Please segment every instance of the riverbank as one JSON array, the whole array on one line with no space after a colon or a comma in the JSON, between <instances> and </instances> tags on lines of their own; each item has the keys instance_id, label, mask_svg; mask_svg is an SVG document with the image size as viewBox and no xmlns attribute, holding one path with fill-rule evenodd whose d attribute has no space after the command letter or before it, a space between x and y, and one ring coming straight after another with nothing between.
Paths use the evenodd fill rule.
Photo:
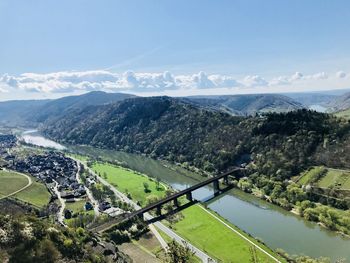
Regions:
<instances>
[{"instance_id":1,"label":"riverbank","mask_svg":"<svg viewBox=\"0 0 350 263\"><path fill-rule=\"evenodd\" d=\"M264 245L259 243L251 237L227 221L224 224L224 219L218 220L218 216L213 216L213 213L201 206L197 205L185 209L181 212L182 216L181 220L174 224L171 224L167 221L163 221L170 227L192 244L198 247L211 256L219 261L228 262L249 262L252 253L256 253L259 258L264 261L268 261L283 262L284 260L271 250ZM157 183L144 175L107 163L94 163L91 168L98 173L102 174L109 183L116 185L121 192L134 196L137 201L145 201L153 191L157 192L156 185L150 186L151 192L146 192L142 185L144 181L156 184ZM85 161L87 160L83 157L79 157ZM158 197L163 197L160 193Z\"/></svg>"}]
</instances>

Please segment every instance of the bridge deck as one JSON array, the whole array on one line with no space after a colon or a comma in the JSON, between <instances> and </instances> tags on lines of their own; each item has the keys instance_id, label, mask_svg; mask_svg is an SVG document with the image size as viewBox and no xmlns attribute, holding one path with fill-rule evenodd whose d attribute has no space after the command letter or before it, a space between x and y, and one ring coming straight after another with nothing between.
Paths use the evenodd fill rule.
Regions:
<instances>
[{"instance_id":1,"label":"bridge deck","mask_svg":"<svg viewBox=\"0 0 350 263\"><path fill-rule=\"evenodd\" d=\"M208 179L193 186L181 191L175 193L158 201L158 202L151 204L134 212L130 213L128 217L130 218L139 215L143 214L160 206L176 199L180 197L196 190L215 181L223 178L234 173L235 172L242 170L242 168L236 168L227 172L219 175Z\"/></svg>"}]
</instances>

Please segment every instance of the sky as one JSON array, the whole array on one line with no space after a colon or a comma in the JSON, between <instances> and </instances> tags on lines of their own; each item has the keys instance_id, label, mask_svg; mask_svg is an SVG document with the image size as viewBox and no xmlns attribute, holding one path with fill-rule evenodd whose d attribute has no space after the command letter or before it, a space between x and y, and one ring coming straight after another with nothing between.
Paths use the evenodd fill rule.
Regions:
<instances>
[{"instance_id":1,"label":"sky","mask_svg":"<svg viewBox=\"0 0 350 263\"><path fill-rule=\"evenodd\" d=\"M96 90L133 93L140 95L164 95L177 96L207 94L267 93L350 88L350 1L332 0L241 0L171 0L129 0L125 1L113 0L0 0L0 100L53 98Z\"/></svg>"}]
</instances>

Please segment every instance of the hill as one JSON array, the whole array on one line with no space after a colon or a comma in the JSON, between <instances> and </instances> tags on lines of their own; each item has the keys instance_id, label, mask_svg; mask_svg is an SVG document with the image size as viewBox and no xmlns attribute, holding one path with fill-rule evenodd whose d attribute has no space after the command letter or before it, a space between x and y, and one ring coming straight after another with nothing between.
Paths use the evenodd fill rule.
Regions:
<instances>
[{"instance_id":1,"label":"hill","mask_svg":"<svg viewBox=\"0 0 350 263\"><path fill-rule=\"evenodd\" d=\"M100 106L93 106L80 110L75 110L53 122L47 122L42 130L47 136L65 143L91 145L97 147L145 154L157 158L162 158L175 162L181 163L189 167L193 166L211 172L222 171L247 160L250 156L255 165L254 170L279 179L288 178L297 174L311 163L316 162L323 164L335 159L330 156L338 156L337 152L349 135L350 128L349 123L341 121L333 116L303 109L286 113L270 113L265 116L255 117L240 117L218 111L207 110L193 105L184 101L166 97L153 97L127 99L117 103ZM341 165L346 165L347 157L341 157Z\"/></svg>"},{"instance_id":2,"label":"hill","mask_svg":"<svg viewBox=\"0 0 350 263\"><path fill-rule=\"evenodd\" d=\"M336 98L330 102L329 102L328 106L333 112L337 112L349 109L350 107L350 92L344 94L343 95Z\"/></svg>"},{"instance_id":3,"label":"hill","mask_svg":"<svg viewBox=\"0 0 350 263\"><path fill-rule=\"evenodd\" d=\"M68 110L79 109L92 105L101 105L119 101L128 98L135 97L135 95L119 93L109 93L98 91L85 94L77 96L70 96L52 100L34 100L12 101L0 102L0 124L11 126L36 126L40 123L47 121L50 118L54 119L64 115Z\"/></svg>"},{"instance_id":4,"label":"hill","mask_svg":"<svg viewBox=\"0 0 350 263\"><path fill-rule=\"evenodd\" d=\"M212 96L203 96L187 97L182 99L185 101L191 103L195 105L209 109L223 111L235 115L242 116L255 115L256 113L277 112L286 112L303 108L302 104L288 97L283 95L273 94L255 94L251 95L234 95Z\"/></svg>"},{"instance_id":5,"label":"hill","mask_svg":"<svg viewBox=\"0 0 350 263\"><path fill-rule=\"evenodd\" d=\"M7 126L32 126L31 116L31 112L32 113L38 110L43 106L49 102L49 100L20 100L16 101L10 101L0 102L0 124Z\"/></svg>"}]
</instances>

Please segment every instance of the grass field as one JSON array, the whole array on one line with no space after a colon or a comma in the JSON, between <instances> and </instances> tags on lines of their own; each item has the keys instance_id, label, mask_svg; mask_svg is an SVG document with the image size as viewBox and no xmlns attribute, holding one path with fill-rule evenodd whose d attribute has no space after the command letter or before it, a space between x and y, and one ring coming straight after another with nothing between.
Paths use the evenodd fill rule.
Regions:
<instances>
[{"instance_id":1,"label":"grass field","mask_svg":"<svg viewBox=\"0 0 350 263\"><path fill-rule=\"evenodd\" d=\"M9 195L14 192L24 187L28 184L28 179L24 176L20 174L15 172L5 171L0 171L0 198Z\"/></svg>"},{"instance_id":2,"label":"grass field","mask_svg":"<svg viewBox=\"0 0 350 263\"><path fill-rule=\"evenodd\" d=\"M328 188L332 186L342 189L350 189L350 172L336 169L328 169L326 176L325 176L318 182L318 186Z\"/></svg>"},{"instance_id":3,"label":"grass field","mask_svg":"<svg viewBox=\"0 0 350 263\"><path fill-rule=\"evenodd\" d=\"M350 189L350 171L328 168L320 166L316 166L305 172L301 175L297 181L300 184L304 185L308 184L313 181L317 174L326 169L326 173L320 179L315 182L314 182L317 186L325 188L334 187L341 189Z\"/></svg>"},{"instance_id":4,"label":"grass field","mask_svg":"<svg viewBox=\"0 0 350 263\"><path fill-rule=\"evenodd\" d=\"M15 195L16 198L23 201L34 205L35 206L39 207L43 207L49 203L50 199L51 196L46 187L46 186L41 183L35 181L34 177L33 180L33 184L29 187Z\"/></svg>"},{"instance_id":5,"label":"grass field","mask_svg":"<svg viewBox=\"0 0 350 263\"><path fill-rule=\"evenodd\" d=\"M86 211L85 210L84 207L85 201L83 200L79 200L81 201L77 201L72 203L66 202L66 209L68 209L72 211L74 212L72 213L77 213Z\"/></svg>"},{"instance_id":6,"label":"grass field","mask_svg":"<svg viewBox=\"0 0 350 263\"><path fill-rule=\"evenodd\" d=\"M250 249L252 245L230 229L209 214L198 205L194 205L182 211L184 218L172 226L174 230L191 243L204 251L214 258L223 262L250 262ZM256 250L261 262L274 262L272 259L258 250ZM275 253L260 243L259 246L272 254L273 256L278 257ZM238 228L221 218L220 219L245 236ZM249 238L253 243L258 244L253 238Z\"/></svg>"},{"instance_id":7,"label":"grass field","mask_svg":"<svg viewBox=\"0 0 350 263\"><path fill-rule=\"evenodd\" d=\"M306 185L315 180L318 174L324 171L325 171L326 168L322 166L316 166L318 167L313 167L302 174L297 182L302 185Z\"/></svg>"},{"instance_id":8,"label":"grass field","mask_svg":"<svg viewBox=\"0 0 350 263\"><path fill-rule=\"evenodd\" d=\"M347 119L350 119L350 109L345 110L340 112L335 113L336 116L339 117Z\"/></svg>"},{"instance_id":9,"label":"grass field","mask_svg":"<svg viewBox=\"0 0 350 263\"><path fill-rule=\"evenodd\" d=\"M157 197L161 197L165 196L165 187L161 184L159 185L159 189L157 189L157 183L146 176L131 170L116 166L106 163L95 163L92 167L92 169L103 177L110 183L114 186L121 191L125 193L130 193L133 200L140 201L141 205L145 205L148 197L154 196ZM145 182L149 187L149 192L146 193L144 187Z\"/></svg>"}]
</instances>

